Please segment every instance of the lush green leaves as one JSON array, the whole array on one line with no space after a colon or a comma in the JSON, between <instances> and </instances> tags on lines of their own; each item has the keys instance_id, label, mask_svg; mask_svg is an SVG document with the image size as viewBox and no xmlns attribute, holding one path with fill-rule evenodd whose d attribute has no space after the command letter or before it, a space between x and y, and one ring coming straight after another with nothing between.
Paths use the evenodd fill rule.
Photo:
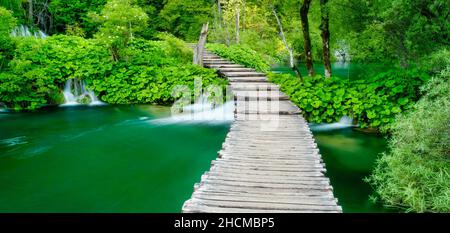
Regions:
<instances>
[{"instance_id":1,"label":"lush green leaves","mask_svg":"<svg viewBox=\"0 0 450 233\"><path fill-rule=\"evenodd\" d=\"M129 57L128 61L111 62L110 55L101 41L71 36L53 36L44 40L32 38L22 38L16 51L16 55L8 71L0 74L0 102L4 102L8 107L18 109L35 109L47 104L56 104L61 102L61 90L66 80L72 78L84 80L88 83L88 87L94 90L104 102L117 104L136 103L152 103L167 104L175 101L171 95L172 89L177 85L185 85L193 88L194 78L200 77L204 86L210 85L217 85L224 89L226 84L225 80L219 78L214 71L190 64L191 62L189 48L179 40L168 34L161 35L162 41L149 41L142 39L135 39L129 45L128 51Z\"/></svg>"},{"instance_id":2,"label":"lush green leaves","mask_svg":"<svg viewBox=\"0 0 450 233\"><path fill-rule=\"evenodd\" d=\"M326 79L320 76L312 77L306 77L302 80L290 75L270 74L269 76L272 81L280 85L282 90L302 109L306 118L311 122L321 123L322 122L334 122L338 120L343 116L353 117L363 127L381 127L393 122L395 115L411 107L412 103L418 99L419 93L419 88L428 77L426 73L421 73L416 70L406 71L393 70L388 72L380 74L373 78L351 82L345 80L333 79Z\"/></svg>"},{"instance_id":3,"label":"lush green leaves","mask_svg":"<svg viewBox=\"0 0 450 233\"><path fill-rule=\"evenodd\" d=\"M130 41L135 33L141 31L146 27L148 20L148 16L140 7L136 5L134 0L109 0L99 15L97 14L89 14L93 19L101 24L99 31L95 35L96 39L100 40L102 44L108 46L112 54L114 60L118 60L125 57L126 59L127 48Z\"/></svg>"},{"instance_id":4,"label":"lush green leaves","mask_svg":"<svg viewBox=\"0 0 450 233\"><path fill-rule=\"evenodd\" d=\"M263 56L246 46L238 45L234 45L228 46L221 44L207 44L207 48L218 55L240 64L250 67L254 68L260 71L267 71L271 68L268 62Z\"/></svg>"},{"instance_id":5,"label":"lush green leaves","mask_svg":"<svg viewBox=\"0 0 450 233\"><path fill-rule=\"evenodd\" d=\"M404 114L399 114L390 128L392 136L389 142L389 151L378 160L373 175L367 180L375 187L376 193L375 200L379 199L389 206L404 208L408 211L421 212L443 212L448 213L450 209L450 177L449 142L450 138L448 130L450 122L450 71L448 67L440 76L434 77L424 90L428 94Z\"/></svg>"},{"instance_id":6,"label":"lush green leaves","mask_svg":"<svg viewBox=\"0 0 450 233\"><path fill-rule=\"evenodd\" d=\"M1 71L3 67L7 64L10 59L12 59L12 55L14 48L14 44L11 37L10 38L10 33L12 29L15 25L16 21L12 14L12 12L2 7L0 7L0 71Z\"/></svg>"},{"instance_id":7,"label":"lush green leaves","mask_svg":"<svg viewBox=\"0 0 450 233\"><path fill-rule=\"evenodd\" d=\"M97 30L98 24L91 20L88 16L88 12L100 12L107 0L86 0L82 1L76 0L52 0L49 5L49 9L52 14L53 19L53 32L63 32L75 25L79 25L82 30L88 35L86 36L92 36Z\"/></svg>"},{"instance_id":8,"label":"lush green leaves","mask_svg":"<svg viewBox=\"0 0 450 233\"><path fill-rule=\"evenodd\" d=\"M173 34L178 37L182 38L188 41L193 41L197 40L203 23L209 22L211 18L212 8L211 1L207 0L192 0L188 1L184 0L168 0L159 14L159 17L161 17L160 28Z\"/></svg>"}]
</instances>

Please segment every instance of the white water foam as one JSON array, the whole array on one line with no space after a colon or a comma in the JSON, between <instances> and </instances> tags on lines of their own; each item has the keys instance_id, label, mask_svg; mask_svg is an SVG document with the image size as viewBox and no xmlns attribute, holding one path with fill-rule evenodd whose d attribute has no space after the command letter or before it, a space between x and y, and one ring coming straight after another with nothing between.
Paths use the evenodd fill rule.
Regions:
<instances>
[{"instance_id":1,"label":"white water foam","mask_svg":"<svg viewBox=\"0 0 450 233\"><path fill-rule=\"evenodd\" d=\"M329 131L354 127L358 126L353 124L353 119L349 117L345 116L341 118L339 122L332 123L326 124L310 124L310 129L317 132L320 131Z\"/></svg>"},{"instance_id":2,"label":"white water foam","mask_svg":"<svg viewBox=\"0 0 450 233\"><path fill-rule=\"evenodd\" d=\"M24 25L20 25L13 29L11 33L11 36L16 37L33 37L43 39L47 37L47 35L42 31L41 30L31 31L28 26Z\"/></svg>"},{"instance_id":3,"label":"white water foam","mask_svg":"<svg viewBox=\"0 0 450 233\"><path fill-rule=\"evenodd\" d=\"M213 124L225 124L234 121L234 101L229 101L221 105L216 106L208 100L208 95L203 95L193 104L183 107L183 112L178 114L174 114L170 117L166 118L151 120L148 122L156 124L196 124L200 123Z\"/></svg>"},{"instance_id":4,"label":"white water foam","mask_svg":"<svg viewBox=\"0 0 450 233\"><path fill-rule=\"evenodd\" d=\"M105 103L99 100L95 94L92 90L87 90L85 82L81 80L75 79L68 79L65 84L65 86L63 92L65 103L59 106L73 106L82 105L81 100L86 97L89 98L89 103L88 105L92 106L105 105Z\"/></svg>"}]
</instances>

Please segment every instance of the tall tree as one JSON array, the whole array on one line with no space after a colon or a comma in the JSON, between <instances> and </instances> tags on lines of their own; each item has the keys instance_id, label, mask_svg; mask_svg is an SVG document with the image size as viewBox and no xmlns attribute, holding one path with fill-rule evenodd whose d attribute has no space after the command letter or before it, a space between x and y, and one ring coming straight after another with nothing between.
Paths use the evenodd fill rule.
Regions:
<instances>
[{"instance_id":1,"label":"tall tree","mask_svg":"<svg viewBox=\"0 0 450 233\"><path fill-rule=\"evenodd\" d=\"M289 45L285 36L282 23L278 15L274 5L272 3L271 7L278 26L279 28L279 34L289 54L289 63L291 68L298 77L301 77L301 75L298 70L294 60L294 54L293 50Z\"/></svg>"},{"instance_id":2,"label":"tall tree","mask_svg":"<svg viewBox=\"0 0 450 233\"><path fill-rule=\"evenodd\" d=\"M329 78L331 75L330 51L330 40L329 21L329 17L328 0L320 0L321 16L321 25L320 25L322 41L323 45L323 60L325 73L325 77Z\"/></svg>"},{"instance_id":3,"label":"tall tree","mask_svg":"<svg viewBox=\"0 0 450 233\"><path fill-rule=\"evenodd\" d=\"M109 47L113 60L117 61L120 59L128 60L127 51L129 43L134 37L134 33L141 31L146 28L148 20L148 15L140 7L136 5L134 0L109 0L100 14L94 13L89 14L90 17L101 24L99 30L94 36Z\"/></svg>"},{"instance_id":4,"label":"tall tree","mask_svg":"<svg viewBox=\"0 0 450 233\"><path fill-rule=\"evenodd\" d=\"M300 13L304 43L304 48L306 61L306 65L308 72L309 77L314 75L313 65L313 61L311 49L311 42L309 29L309 25L308 14L311 2L311 0L303 0L303 3L301 4Z\"/></svg>"},{"instance_id":5,"label":"tall tree","mask_svg":"<svg viewBox=\"0 0 450 233\"><path fill-rule=\"evenodd\" d=\"M226 8L224 13L224 17L231 25L232 21L234 25L235 41L236 43L240 43L240 30L241 26L240 25L241 13L241 9L243 4L243 0L229 0L226 5Z\"/></svg>"},{"instance_id":6,"label":"tall tree","mask_svg":"<svg viewBox=\"0 0 450 233\"><path fill-rule=\"evenodd\" d=\"M33 16L34 15L33 12L33 0L28 0L28 21L30 22L27 22L31 25L35 24L34 23Z\"/></svg>"}]
</instances>

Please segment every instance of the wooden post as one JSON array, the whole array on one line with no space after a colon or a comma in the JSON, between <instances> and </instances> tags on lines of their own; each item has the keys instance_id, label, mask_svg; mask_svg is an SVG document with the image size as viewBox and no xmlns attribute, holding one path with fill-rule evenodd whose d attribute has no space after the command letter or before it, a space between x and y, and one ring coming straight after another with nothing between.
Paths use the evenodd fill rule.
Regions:
<instances>
[{"instance_id":1,"label":"wooden post","mask_svg":"<svg viewBox=\"0 0 450 233\"><path fill-rule=\"evenodd\" d=\"M195 48L194 53L193 63L198 65L203 66L203 55L204 49L206 42L208 31L208 27L209 23L205 23L207 24L203 24L199 39L199 40Z\"/></svg>"}]
</instances>

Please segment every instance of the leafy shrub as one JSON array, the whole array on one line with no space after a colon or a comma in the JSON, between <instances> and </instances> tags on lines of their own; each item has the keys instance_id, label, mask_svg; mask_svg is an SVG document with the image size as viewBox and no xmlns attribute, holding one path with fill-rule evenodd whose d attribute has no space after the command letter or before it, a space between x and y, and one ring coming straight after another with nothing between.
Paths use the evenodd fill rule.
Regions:
<instances>
[{"instance_id":1,"label":"leafy shrub","mask_svg":"<svg viewBox=\"0 0 450 233\"><path fill-rule=\"evenodd\" d=\"M45 40L31 38L21 38L17 43L16 56L10 63L9 69L0 76L0 101L5 102L7 106L18 110L23 109L35 109L47 104L56 104L60 102L59 91L62 87L67 79L74 78L85 79L94 76L104 75L104 73L112 68L108 52L103 48L92 41L78 37L61 35L50 37Z\"/></svg>"},{"instance_id":2,"label":"leafy shrub","mask_svg":"<svg viewBox=\"0 0 450 233\"><path fill-rule=\"evenodd\" d=\"M166 51L170 57L177 58L181 59L180 60L180 61L188 63L188 62L192 62L193 54L193 50L189 47L187 45L184 41L168 33L158 33L156 37L161 40L166 42L168 46L167 45Z\"/></svg>"},{"instance_id":3,"label":"leafy shrub","mask_svg":"<svg viewBox=\"0 0 450 233\"><path fill-rule=\"evenodd\" d=\"M100 14L90 13L89 16L95 21L101 24L99 30L94 36L109 48L114 60L117 61L120 59L127 59L127 48L135 33L139 32L145 29L146 26L149 19L147 14L143 10L143 9L136 5L135 1L131 0L108 0Z\"/></svg>"},{"instance_id":4,"label":"leafy shrub","mask_svg":"<svg viewBox=\"0 0 450 233\"><path fill-rule=\"evenodd\" d=\"M188 63L180 54L187 54L186 50L178 50L168 41L149 41L141 39L135 39L130 42L128 50L129 60L113 62L107 48L100 41L73 36L58 35L50 37L44 40L32 38L21 38L18 42L15 57L7 71L0 74L0 102L4 102L8 107L16 109L35 109L47 104L58 104L61 100L60 94L66 80L73 78L85 80L90 88L105 102L116 104L135 103L153 103L168 104L174 100L171 96L172 88L177 85L185 85L193 87L195 77L201 77L204 85L215 84L225 88L226 80L218 78L214 71L197 66L191 65L191 58ZM172 43L175 39L171 37Z\"/></svg>"},{"instance_id":5,"label":"leafy shrub","mask_svg":"<svg viewBox=\"0 0 450 233\"><path fill-rule=\"evenodd\" d=\"M228 59L236 63L241 64L245 66L253 68L259 71L265 72L269 70L270 66L269 62L256 52L248 47L240 45L232 45L228 46L221 44L207 44L206 48L220 56Z\"/></svg>"},{"instance_id":6,"label":"leafy shrub","mask_svg":"<svg viewBox=\"0 0 450 233\"><path fill-rule=\"evenodd\" d=\"M94 90L100 95L102 100L107 102L116 104L135 103L151 103L166 104L171 103L175 100L171 95L174 87L178 85L185 85L193 89L195 77L200 77L204 86L211 85L217 85L224 89L226 85L226 81L218 77L214 70L207 69L191 64L192 60L192 56L186 56L192 51L187 51L185 45L180 41L166 34L160 37L166 41L147 41L142 39L133 41L129 50L133 55L129 62L122 62L115 64L113 68L109 74L102 76L96 76L88 81Z\"/></svg>"},{"instance_id":7,"label":"leafy shrub","mask_svg":"<svg viewBox=\"0 0 450 233\"><path fill-rule=\"evenodd\" d=\"M346 116L352 117L357 120L361 127L378 127L387 125L393 121L396 114L410 108L412 104L419 96L418 90L423 81L427 79L428 75L415 71L391 71L380 74L373 78L351 82L347 80L333 79L327 79L320 76L299 78L286 74L269 74L269 79L281 86L281 90L287 94L293 102L301 108L305 117L308 121L317 123L338 121L341 117Z\"/></svg>"},{"instance_id":8,"label":"leafy shrub","mask_svg":"<svg viewBox=\"0 0 450 233\"><path fill-rule=\"evenodd\" d=\"M212 70L205 69L196 65L168 66L161 67L129 64L122 63L117 65L110 75L104 78L94 79L91 85L96 92L100 94L102 100L111 103L118 104L141 103L150 103L167 104L173 102L172 91L176 85L185 85L189 87L193 90L194 84L194 78L201 77L204 86L215 84L224 88L226 84L224 79L218 79L216 73Z\"/></svg>"},{"instance_id":9,"label":"leafy shrub","mask_svg":"<svg viewBox=\"0 0 450 233\"><path fill-rule=\"evenodd\" d=\"M211 16L212 10L211 8L214 3L210 1L198 0L192 0L188 1L184 0L171 0L169 1L164 1L163 7L157 16L158 28L161 30L170 32L176 36L187 41L193 41L197 40L203 24L207 22L212 22ZM144 4L148 6L148 3ZM150 3L155 5L155 3Z\"/></svg>"},{"instance_id":10,"label":"leafy shrub","mask_svg":"<svg viewBox=\"0 0 450 233\"><path fill-rule=\"evenodd\" d=\"M14 44L10 35L11 30L13 29L16 23L16 21L11 12L2 7L0 7L0 72L4 66L6 66L7 62L11 59L12 59L12 55L14 48Z\"/></svg>"},{"instance_id":11,"label":"leafy shrub","mask_svg":"<svg viewBox=\"0 0 450 233\"><path fill-rule=\"evenodd\" d=\"M437 51L433 53L422 59L421 58L421 62L419 65L423 70L427 70L434 74L438 74L446 68L450 63L450 52L448 49L444 48L444 49L437 50Z\"/></svg>"},{"instance_id":12,"label":"leafy shrub","mask_svg":"<svg viewBox=\"0 0 450 233\"><path fill-rule=\"evenodd\" d=\"M424 89L428 93L415 104L412 109L404 114L399 114L391 126L392 137L389 143L389 151L379 158L375 169L368 181L375 187L376 193L374 200L381 199L386 205L402 207L407 211L422 212L450 212L450 150L449 145L450 137L449 133L450 115L450 71L448 67L439 77L434 77Z\"/></svg>"}]
</instances>

